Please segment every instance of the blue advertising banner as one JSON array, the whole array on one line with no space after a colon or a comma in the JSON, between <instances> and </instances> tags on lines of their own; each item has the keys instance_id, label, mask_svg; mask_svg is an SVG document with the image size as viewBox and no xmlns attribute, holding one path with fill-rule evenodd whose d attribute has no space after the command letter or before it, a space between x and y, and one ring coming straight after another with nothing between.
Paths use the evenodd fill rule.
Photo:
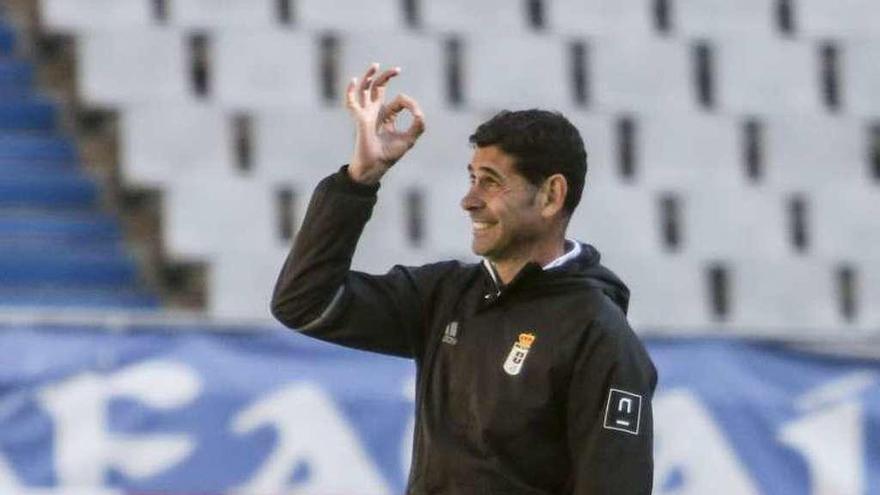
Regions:
<instances>
[{"instance_id":1,"label":"blue advertising banner","mask_svg":"<svg viewBox=\"0 0 880 495\"><path fill-rule=\"evenodd\" d=\"M279 329L249 333L150 327L118 333L95 327L10 327L0 331L0 493L27 493L43 489L88 489L87 493L354 494L402 494L408 470L413 425L414 369L409 361L343 349ZM824 357L791 351L782 346L742 341L701 339L649 339L647 345L661 376L655 399L655 494L688 494L880 494L880 363Z\"/></svg>"}]
</instances>

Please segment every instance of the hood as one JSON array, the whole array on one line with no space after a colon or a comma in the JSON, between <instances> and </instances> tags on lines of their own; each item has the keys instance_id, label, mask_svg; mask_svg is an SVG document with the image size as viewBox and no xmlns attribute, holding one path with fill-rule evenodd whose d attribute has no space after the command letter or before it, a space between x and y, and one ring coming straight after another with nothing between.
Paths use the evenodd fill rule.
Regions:
<instances>
[{"instance_id":1,"label":"hood","mask_svg":"<svg viewBox=\"0 0 880 495\"><path fill-rule=\"evenodd\" d=\"M589 284L600 289L625 313L627 312L630 295L629 289L617 275L600 263L601 255L597 249L590 244L580 243L582 248L579 256L558 269L579 279L586 279Z\"/></svg>"}]
</instances>

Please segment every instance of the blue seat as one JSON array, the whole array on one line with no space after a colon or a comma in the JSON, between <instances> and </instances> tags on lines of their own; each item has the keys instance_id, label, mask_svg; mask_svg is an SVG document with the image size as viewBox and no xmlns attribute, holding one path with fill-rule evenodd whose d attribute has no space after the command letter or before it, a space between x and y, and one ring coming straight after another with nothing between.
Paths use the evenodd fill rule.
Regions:
<instances>
[{"instance_id":1,"label":"blue seat","mask_svg":"<svg viewBox=\"0 0 880 495\"><path fill-rule=\"evenodd\" d=\"M10 178L0 177L0 207L30 207L63 208L75 207L82 208L93 206L97 203L98 193L96 185L86 177L78 174L55 177L14 177Z\"/></svg>"},{"instance_id":2,"label":"blue seat","mask_svg":"<svg viewBox=\"0 0 880 495\"><path fill-rule=\"evenodd\" d=\"M34 75L33 66L29 63L19 60L4 60L0 59L0 88L5 90L12 89L28 89L32 87L34 79Z\"/></svg>"},{"instance_id":3,"label":"blue seat","mask_svg":"<svg viewBox=\"0 0 880 495\"><path fill-rule=\"evenodd\" d=\"M15 130L40 131L51 131L55 129L56 121L56 107L54 103L45 99L32 99L28 100L10 99L8 100L0 100L0 131Z\"/></svg>"},{"instance_id":4,"label":"blue seat","mask_svg":"<svg viewBox=\"0 0 880 495\"><path fill-rule=\"evenodd\" d=\"M26 243L20 244L0 245L0 278L4 286L15 285L69 285L75 287L102 287L106 288L131 286L136 283L137 273L136 265L119 243L90 244L78 247L48 243Z\"/></svg>"},{"instance_id":5,"label":"blue seat","mask_svg":"<svg viewBox=\"0 0 880 495\"><path fill-rule=\"evenodd\" d=\"M133 288L104 288L52 287L30 286L0 286L0 307L44 307L67 308L71 307L95 309L156 309L160 307L160 301L155 295L144 290Z\"/></svg>"},{"instance_id":6,"label":"blue seat","mask_svg":"<svg viewBox=\"0 0 880 495\"><path fill-rule=\"evenodd\" d=\"M116 241L121 240L122 236L120 225L114 217L106 214L94 212L71 213L66 211L60 212L34 211L25 210L23 211L13 210L5 212L0 212L0 239L39 239L45 242L106 241Z\"/></svg>"},{"instance_id":7,"label":"blue seat","mask_svg":"<svg viewBox=\"0 0 880 495\"><path fill-rule=\"evenodd\" d=\"M26 135L10 133L1 133L0 138L0 161L7 160L29 160L75 162L77 158L77 152L75 147L69 139L53 136Z\"/></svg>"},{"instance_id":8,"label":"blue seat","mask_svg":"<svg viewBox=\"0 0 880 495\"><path fill-rule=\"evenodd\" d=\"M15 47L15 32L11 26L4 22L0 22L0 55L9 56L13 54Z\"/></svg>"}]
</instances>

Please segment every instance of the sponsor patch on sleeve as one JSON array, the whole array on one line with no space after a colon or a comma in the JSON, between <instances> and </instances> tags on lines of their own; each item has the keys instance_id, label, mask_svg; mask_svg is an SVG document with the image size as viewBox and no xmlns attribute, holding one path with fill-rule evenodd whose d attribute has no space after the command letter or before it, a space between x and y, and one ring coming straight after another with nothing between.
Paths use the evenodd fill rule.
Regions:
<instances>
[{"instance_id":1,"label":"sponsor patch on sleeve","mask_svg":"<svg viewBox=\"0 0 880 495\"><path fill-rule=\"evenodd\" d=\"M642 396L637 394L618 389L611 388L609 394L606 406L604 425L605 429L616 430L626 432L638 436L640 421L642 400Z\"/></svg>"}]
</instances>

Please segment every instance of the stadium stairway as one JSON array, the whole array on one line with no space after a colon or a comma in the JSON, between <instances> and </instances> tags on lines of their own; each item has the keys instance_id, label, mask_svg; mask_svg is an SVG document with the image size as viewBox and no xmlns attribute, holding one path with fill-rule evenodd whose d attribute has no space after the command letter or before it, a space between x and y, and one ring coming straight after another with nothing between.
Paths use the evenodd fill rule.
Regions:
<instances>
[{"instance_id":1,"label":"stadium stairway","mask_svg":"<svg viewBox=\"0 0 880 495\"><path fill-rule=\"evenodd\" d=\"M15 30L0 16L0 309L23 308L153 309L159 306L159 298L140 283L136 263L126 248L119 220L101 210L99 187L80 167L75 144L58 129L58 105L35 90L33 64L15 57Z\"/></svg>"}]
</instances>

